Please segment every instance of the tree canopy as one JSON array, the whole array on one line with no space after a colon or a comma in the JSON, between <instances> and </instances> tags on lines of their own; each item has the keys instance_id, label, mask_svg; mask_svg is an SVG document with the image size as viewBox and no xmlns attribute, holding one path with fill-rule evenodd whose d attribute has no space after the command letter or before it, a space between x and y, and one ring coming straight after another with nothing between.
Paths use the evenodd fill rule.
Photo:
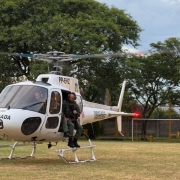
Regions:
<instances>
[{"instance_id":1,"label":"tree canopy","mask_svg":"<svg viewBox=\"0 0 180 180\"><path fill-rule=\"evenodd\" d=\"M171 99L172 103L178 105L180 101L179 96L176 95L180 93L179 87L180 79L179 66L180 68L180 59L179 55L180 51L180 40L177 38L168 38L165 42L151 43L153 53L146 56L135 56L127 60L127 66L126 71L129 81L129 89L134 97L144 108L142 115L142 117L146 117L146 118L150 117L154 109L159 106L168 103L169 99Z\"/></svg>"},{"instance_id":2,"label":"tree canopy","mask_svg":"<svg viewBox=\"0 0 180 180\"><path fill-rule=\"evenodd\" d=\"M64 52L67 54L87 54L117 52L122 52L122 46L126 44L137 47L140 34L142 30L136 21L128 14L123 10L113 7L109 7L105 4L100 3L94 0L25 0L0 0L1 7L0 10L1 15L0 20L0 52L29 53L44 53L55 50ZM116 105L119 95L121 84L125 78L128 80L127 91L125 94L125 108L132 110L141 109L143 117L147 118L152 116L154 110L159 106L166 103L171 100L172 104L180 105L179 92L180 73L179 71L180 65L180 38L171 37L163 42L151 43L151 54L144 56L126 56L119 58L85 59L76 62L64 63L64 67L68 67L65 71L64 75L73 76L79 79L80 85L85 91L84 96L86 100L104 103L105 88L109 90L111 98L111 105ZM0 55L0 62L1 68L0 87L1 89L9 83L11 83L11 77L25 75L30 79L35 79L39 73L47 73L48 69L47 64L43 62L30 60L29 58L16 56ZM86 85L82 83L86 81ZM137 106L138 102L141 106Z\"/></svg>"},{"instance_id":3,"label":"tree canopy","mask_svg":"<svg viewBox=\"0 0 180 180\"><path fill-rule=\"evenodd\" d=\"M86 54L114 52L121 51L121 49L124 44L128 44L136 47L138 44L139 37L142 30L133 18L123 10L113 7L109 7L105 4L100 3L94 0L46 0L42 1L32 0L6 0L8 1L0 0L1 6L0 28L1 32L0 37L0 46L1 52L29 53L33 52L42 53L53 50L61 51L66 53L75 54ZM86 79L89 83L85 88L81 82L81 84L86 90L86 99L91 100L101 101L102 93L106 87L111 87L112 90L116 92L120 90L119 84L123 81L120 71L117 67L118 61L113 62L113 59L107 62L101 59L88 60L79 61L74 65L68 63L67 65L72 65L74 69L73 71L67 71L65 75L72 75L81 80ZM41 73L47 71L46 65L39 70L36 66L37 62L34 66L27 57L12 56L14 62L19 68L21 75L25 75L31 78L37 75L37 72ZM109 77L113 75L113 80ZM116 98L115 92L113 96ZM101 96L97 99L97 95ZM32 68L36 70L31 71Z\"/></svg>"}]
</instances>

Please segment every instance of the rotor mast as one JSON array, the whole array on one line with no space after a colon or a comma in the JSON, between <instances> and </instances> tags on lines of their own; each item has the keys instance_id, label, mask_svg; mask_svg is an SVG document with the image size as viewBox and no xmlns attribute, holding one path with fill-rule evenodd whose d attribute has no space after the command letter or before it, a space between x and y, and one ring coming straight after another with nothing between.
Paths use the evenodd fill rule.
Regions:
<instances>
[{"instance_id":1,"label":"rotor mast","mask_svg":"<svg viewBox=\"0 0 180 180\"><path fill-rule=\"evenodd\" d=\"M52 58L53 65L54 63L53 70L49 72L51 74L62 75L63 68L60 66L59 67L59 63L58 63L61 58L61 54L62 55L66 54L64 52L56 51L51 51L46 53L49 55L49 59L51 60Z\"/></svg>"}]
</instances>

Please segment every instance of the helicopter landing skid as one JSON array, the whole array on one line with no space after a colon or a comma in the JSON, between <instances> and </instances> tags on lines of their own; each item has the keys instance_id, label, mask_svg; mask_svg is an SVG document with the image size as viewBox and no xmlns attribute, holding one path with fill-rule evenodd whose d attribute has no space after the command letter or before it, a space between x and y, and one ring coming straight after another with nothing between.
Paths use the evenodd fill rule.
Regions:
<instances>
[{"instance_id":1,"label":"helicopter landing skid","mask_svg":"<svg viewBox=\"0 0 180 180\"><path fill-rule=\"evenodd\" d=\"M83 146L79 148L70 148L58 149L56 150L59 157L67 164L77 163L86 162L96 161L96 160L93 149L96 145L92 145L90 138L89 140L88 138L89 144L88 146ZM91 154L91 159L83 160L78 160L78 158L76 152L77 150L84 149L88 149L89 147ZM72 152L74 156L74 161L71 161L71 162L67 160L64 156L64 152L66 151L72 151Z\"/></svg>"},{"instance_id":2,"label":"helicopter landing skid","mask_svg":"<svg viewBox=\"0 0 180 180\"><path fill-rule=\"evenodd\" d=\"M36 148L36 143L35 142L29 143L22 142L24 143L20 144L17 144L20 142L16 141L13 145L5 145L7 144L3 145L0 145L0 148L4 148L9 147L11 148L11 151L8 157L6 158L0 158L0 160L11 159L9 160L14 159L25 159L31 157L29 158L34 158L34 156ZM13 157L14 152L16 147L18 147L19 146L33 146L33 148L31 154L29 156L17 157Z\"/></svg>"}]
</instances>

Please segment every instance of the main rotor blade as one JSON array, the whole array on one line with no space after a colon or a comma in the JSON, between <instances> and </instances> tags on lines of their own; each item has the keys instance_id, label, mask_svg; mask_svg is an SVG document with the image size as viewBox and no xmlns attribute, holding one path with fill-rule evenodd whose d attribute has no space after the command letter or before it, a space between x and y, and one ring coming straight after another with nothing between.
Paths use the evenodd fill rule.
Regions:
<instances>
[{"instance_id":1,"label":"main rotor blade","mask_svg":"<svg viewBox=\"0 0 180 180\"><path fill-rule=\"evenodd\" d=\"M23 57L32 58L37 60L41 60L49 62L51 62L53 61L47 58L49 58L49 54L37 54L29 53L31 54L17 53L12 53L4 52L0 52L0 54L4 55L15 56Z\"/></svg>"},{"instance_id":2,"label":"main rotor blade","mask_svg":"<svg viewBox=\"0 0 180 180\"><path fill-rule=\"evenodd\" d=\"M56 60L61 62L68 61L73 61L78 59L89 58L98 58L113 57L122 57L126 55L128 53L118 53L114 54L94 54L84 55L68 54L63 54L56 57L52 56L46 57L49 59Z\"/></svg>"},{"instance_id":3,"label":"main rotor blade","mask_svg":"<svg viewBox=\"0 0 180 180\"><path fill-rule=\"evenodd\" d=\"M74 59L75 57L75 59L80 58L96 58L111 57L122 57L126 55L126 53L113 53L111 54L95 54L83 55L79 55L69 54L61 55L61 57L69 57Z\"/></svg>"},{"instance_id":4,"label":"main rotor blade","mask_svg":"<svg viewBox=\"0 0 180 180\"><path fill-rule=\"evenodd\" d=\"M4 52L0 52L0 54L5 55L17 56L24 57L28 57L32 58L33 56L33 54L29 54L19 53L12 53Z\"/></svg>"},{"instance_id":5,"label":"main rotor blade","mask_svg":"<svg viewBox=\"0 0 180 180\"><path fill-rule=\"evenodd\" d=\"M115 57L122 57L128 54L129 53L123 53L125 52L119 53L115 53L99 54L89 54L85 55L71 54L66 54L62 52L55 51L53 52L49 52L45 54L34 54L32 53L28 54L18 53L14 53L0 52L0 54L8 55L12 56L27 57L32 58L36 60L42 60L48 62L56 61L60 62L69 61L73 61L78 59L93 58L98 58Z\"/></svg>"}]
</instances>

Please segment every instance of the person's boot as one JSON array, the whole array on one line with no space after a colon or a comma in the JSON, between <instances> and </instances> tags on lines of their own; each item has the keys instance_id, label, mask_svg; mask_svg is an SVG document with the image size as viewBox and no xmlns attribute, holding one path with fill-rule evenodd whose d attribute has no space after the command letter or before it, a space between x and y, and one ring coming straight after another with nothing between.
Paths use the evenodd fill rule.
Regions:
<instances>
[{"instance_id":1,"label":"person's boot","mask_svg":"<svg viewBox=\"0 0 180 180\"><path fill-rule=\"evenodd\" d=\"M77 143L78 139L76 138L74 138L73 143L74 144L76 148L80 148L80 145Z\"/></svg>"},{"instance_id":2,"label":"person's boot","mask_svg":"<svg viewBox=\"0 0 180 180\"><path fill-rule=\"evenodd\" d=\"M69 138L68 146L72 148L75 148L75 146L73 142L72 138Z\"/></svg>"},{"instance_id":3,"label":"person's boot","mask_svg":"<svg viewBox=\"0 0 180 180\"><path fill-rule=\"evenodd\" d=\"M67 130L65 133L64 131L64 137L72 137Z\"/></svg>"}]
</instances>

